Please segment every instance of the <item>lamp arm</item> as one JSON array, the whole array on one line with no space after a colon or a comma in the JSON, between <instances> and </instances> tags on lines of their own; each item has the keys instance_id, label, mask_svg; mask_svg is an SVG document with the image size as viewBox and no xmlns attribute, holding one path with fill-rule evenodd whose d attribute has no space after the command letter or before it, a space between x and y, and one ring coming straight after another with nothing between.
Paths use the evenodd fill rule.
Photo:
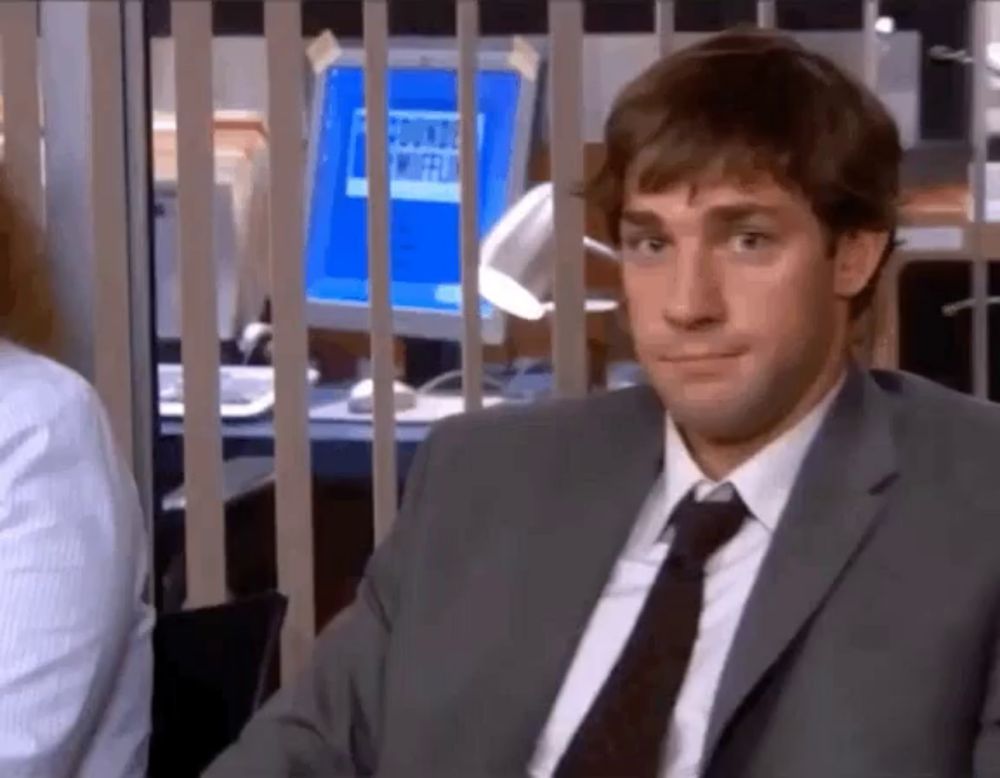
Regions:
<instances>
[{"instance_id":1,"label":"lamp arm","mask_svg":"<svg viewBox=\"0 0 1000 778\"><path fill-rule=\"evenodd\" d=\"M583 238L583 244L586 249L606 259L617 262L620 258L618 252L612 247L603 242L597 240L585 235Z\"/></svg>"},{"instance_id":2,"label":"lamp arm","mask_svg":"<svg viewBox=\"0 0 1000 778\"><path fill-rule=\"evenodd\" d=\"M950 317L963 310L974 307L975 303L974 298L969 298L958 301L942 306L941 313L946 317ZM991 296L986 299L986 304L988 308L999 303L1000 303L1000 296Z\"/></svg>"}]
</instances>

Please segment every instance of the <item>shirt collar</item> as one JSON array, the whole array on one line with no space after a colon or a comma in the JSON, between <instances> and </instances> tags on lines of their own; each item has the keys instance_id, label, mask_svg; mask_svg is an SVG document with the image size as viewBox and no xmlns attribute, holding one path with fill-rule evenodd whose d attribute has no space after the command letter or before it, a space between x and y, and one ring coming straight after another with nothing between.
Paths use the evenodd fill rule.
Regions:
<instances>
[{"instance_id":1,"label":"shirt collar","mask_svg":"<svg viewBox=\"0 0 1000 778\"><path fill-rule=\"evenodd\" d=\"M723 480L735 487L751 514L771 532L776 529L804 459L845 379L843 374L838 381L805 417L793 427L771 442L738 467ZM664 522L683 497L693 488L697 488L699 498L703 499L720 484L707 477L693 459L677 428L668 414L666 420L666 431L664 469L666 511L662 514Z\"/></svg>"}]
</instances>

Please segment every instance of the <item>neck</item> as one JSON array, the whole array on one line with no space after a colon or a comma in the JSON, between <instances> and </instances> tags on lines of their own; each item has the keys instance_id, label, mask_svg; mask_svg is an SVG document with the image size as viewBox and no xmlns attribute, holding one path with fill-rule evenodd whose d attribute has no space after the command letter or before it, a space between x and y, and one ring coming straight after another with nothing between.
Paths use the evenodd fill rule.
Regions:
<instances>
[{"instance_id":1,"label":"neck","mask_svg":"<svg viewBox=\"0 0 1000 778\"><path fill-rule=\"evenodd\" d=\"M777 423L750 437L731 441L717 441L681 431L692 457L706 475L714 481L721 480L763 448L799 423L831 390L846 369L849 359L846 349L837 349L793 407Z\"/></svg>"}]
</instances>

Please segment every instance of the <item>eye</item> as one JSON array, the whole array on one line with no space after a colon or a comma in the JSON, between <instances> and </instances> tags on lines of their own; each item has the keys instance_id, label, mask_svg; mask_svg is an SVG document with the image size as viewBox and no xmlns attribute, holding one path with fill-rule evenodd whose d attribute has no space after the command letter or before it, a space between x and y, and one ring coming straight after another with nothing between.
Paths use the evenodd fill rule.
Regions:
<instances>
[{"instance_id":1,"label":"eye","mask_svg":"<svg viewBox=\"0 0 1000 778\"><path fill-rule=\"evenodd\" d=\"M668 246L668 241L664 238L659 236L641 235L625 238L625 247L629 255L635 258L657 258L665 251Z\"/></svg>"},{"instance_id":2,"label":"eye","mask_svg":"<svg viewBox=\"0 0 1000 778\"><path fill-rule=\"evenodd\" d=\"M732 236L730 243L732 249L739 253L749 253L761 251L766 248L773 242L771 236L763 232L751 230L744 230Z\"/></svg>"}]
</instances>

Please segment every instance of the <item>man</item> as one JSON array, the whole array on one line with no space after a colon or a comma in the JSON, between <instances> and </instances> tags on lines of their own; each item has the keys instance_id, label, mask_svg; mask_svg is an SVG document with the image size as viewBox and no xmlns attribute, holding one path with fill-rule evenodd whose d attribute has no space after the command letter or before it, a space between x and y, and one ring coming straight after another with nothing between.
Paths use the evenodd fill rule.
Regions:
<instances>
[{"instance_id":1,"label":"man","mask_svg":"<svg viewBox=\"0 0 1000 778\"><path fill-rule=\"evenodd\" d=\"M624 284L636 348L652 386L540 407L474 415L440 425L418 456L396 528L372 559L356 603L319 640L313 665L248 726L241 740L208 773L211 777L344 775L722 778L947 778L1000 775L1000 679L997 675L1000 592L1000 486L994 486L1000 415L991 407L904 374L864 371L848 357L852 324L868 305L879 269L892 247L901 152L896 127L877 99L823 58L775 33L733 30L671 56L638 77L617 100L606 126L606 162L589 190L622 251Z\"/></svg>"}]
</instances>

